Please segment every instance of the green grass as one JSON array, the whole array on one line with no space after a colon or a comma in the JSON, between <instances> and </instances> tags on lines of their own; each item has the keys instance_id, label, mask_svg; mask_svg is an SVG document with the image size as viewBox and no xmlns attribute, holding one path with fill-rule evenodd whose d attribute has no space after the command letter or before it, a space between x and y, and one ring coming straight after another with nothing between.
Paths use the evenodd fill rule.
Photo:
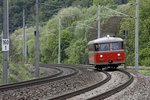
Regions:
<instances>
[{"instance_id":1,"label":"green grass","mask_svg":"<svg viewBox=\"0 0 150 100\"><path fill-rule=\"evenodd\" d=\"M144 70L140 70L138 71L144 75L149 76L150 76L150 70L142 69Z\"/></svg>"},{"instance_id":2,"label":"green grass","mask_svg":"<svg viewBox=\"0 0 150 100\"><path fill-rule=\"evenodd\" d=\"M150 69L142 69L138 70L132 69L128 69L126 70L132 73L137 73L138 72L144 75L149 76L150 76Z\"/></svg>"},{"instance_id":3,"label":"green grass","mask_svg":"<svg viewBox=\"0 0 150 100\"><path fill-rule=\"evenodd\" d=\"M11 64L13 63L9 64L10 65L9 69L9 73L8 78L9 83L14 83L24 81L29 80L34 78L31 74L29 70L30 65L16 64ZM0 69L0 85L2 85L2 66Z\"/></svg>"}]
</instances>

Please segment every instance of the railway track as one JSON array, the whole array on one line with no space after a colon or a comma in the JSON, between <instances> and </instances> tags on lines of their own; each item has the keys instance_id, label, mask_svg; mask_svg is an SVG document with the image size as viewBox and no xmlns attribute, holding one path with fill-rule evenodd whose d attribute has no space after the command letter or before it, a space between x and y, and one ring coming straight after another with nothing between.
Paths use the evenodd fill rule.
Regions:
<instances>
[{"instance_id":1,"label":"railway track","mask_svg":"<svg viewBox=\"0 0 150 100\"><path fill-rule=\"evenodd\" d=\"M126 71L122 70L117 70L125 74L129 77L129 80L123 84L113 89L101 94L94 97L87 99L90 100L102 100L110 96L111 96L116 93L119 92L127 87L132 83L134 79L132 75Z\"/></svg>"},{"instance_id":2,"label":"railway track","mask_svg":"<svg viewBox=\"0 0 150 100\"><path fill-rule=\"evenodd\" d=\"M108 73L104 71L103 73L106 75L106 78L100 82L89 87L76 91L63 95L62 95L58 97L51 98L48 100L66 100L67 98L71 98L72 97L83 93L91 90L100 86L101 86L106 83L111 79L111 75Z\"/></svg>"},{"instance_id":3,"label":"railway track","mask_svg":"<svg viewBox=\"0 0 150 100\"><path fill-rule=\"evenodd\" d=\"M63 70L60 69L62 68L58 68L54 66L50 66L45 64L45 65L42 66L45 67L57 70L59 72L50 76L40 78L26 81L15 83L11 84L3 85L0 86L0 91L8 90L13 89L14 89L18 88L16 89L29 86L36 85L48 82L50 82L58 80L72 76L78 73L78 70L74 69L75 68L63 67L65 68L73 70L71 71L73 72L67 75L63 75L65 76L61 75L63 74Z\"/></svg>"},{"instance_id":4,"label":"railway track","mask_svg":"<svg viewBox=\"0 0 150 100\"><path fill-rule=\"evenodd\" d=\"M120 91L129 86L133 81L134 80L132 75L129 73L123 70L117 70L123 73L128 76L129 80L128 78L128 81L121 85L120 85L117 87L113 89L100 94L95 96L88 99L86 100L102 100ZM90 87L85 88L81 90L73 92L63 95L59 96L60 97L55 97L48 100L61 100L59 99L64 100L68 99L71 100L68 98L71 98L75 96L89 91L96 88L101 86L106 83L111 79L111 75L109 73L105 72L104 72L107 76L107 78L101 82L97 84L93 85ZM74 97L73 99L75 99Z\"/></svg>"},{"instance_id":5,"label":"railway track","mask_svg":"<svg viewBox=\"0 0 150 100\"><path fill-rule=\"evenodd\" d=\"M54 68L59 71L58 72L57 75L54 75L47 77L42 78L29 81L22 82L8 85L2 86L0 86L0 93L4 93L2 92L6 90L12 89L15 91L10 93L8 91L7 93L9 94L8 97L5 95L8 98L11 98L12 93L16 92L15 93L15 95L18 97L18 96L23 96L18 98L22 98L27 97L31 100L34 98L38 98L39 100L39 95L41 95L40 99L44 99L45 99L45 97L43 98L46 92L46 99L47 100L63 100L70 99L70 98L78 96L78 95L89 91L94 89L98 87L102 88L102 84L108 86L104 83L112 83L110 82L112 75L111 77L110 73L116 73L114 72L110 72L104 71L99 73L98 71L94 72L92 67L88 66L80 65L58 65L53 64L49 65L43 64L39 66L41 66L47 68ZM129 73L125 71L121 70L117 70L120 72L118 73L123 73L127 75L124 75L128 81L124 81L122 85L116 85L113 89L108 87L109 89L108 91L104 91L99 94L97 94L93 96L88 97L88 100L99 100L104 99L120 91L125 88L133 82L133 76ZM66 92L61 92L63 89L68 90L72 89L73 84L76 83L77 79L80 79L81 74L82 75L82 70L82 69L88 72L88 73L85 74L85 72L83 75L86 75L87 77L91 76L87 74L94 73L96 73L100 75L97 79L101 79L99 81L95 81L96 82L89 85L81 87L72 91ZM69 70L66 75L62 74L63 73L62 66L64 70L65 69L69 69ZM105 77L103 78L98 78L101 77L102 73L106 75L104 75ZM33 95L28 96L30 92L28 91L33 91L32 94ZM19 100L15 97L14 96L12 100ZM22 95L20 95L20 92L23 93ZM58 92L61 94L56 93L54 92ZM1 96L2 96L1 94L0 98L3 99ZM71 78L70 80L71 76L73 76L72 79ZM71 88L69 88L70 84L71 86ZM32 89L36 88L37 89L33 90ZM69 75L68 72L71 72ZM95 79L95 75L93 78ZM91 81L93 82L95 80ZM61 86L65 85L64 86L64 87ZM25 93L25 96L23 94ZM71 68L74 67L76 68ZM118 75L120 74L115 74ZM86 84L86 79L85 82ZM25 88L28 87L27 89ZM65 87L66 85L67 87ZM20 87L20 91L19 89ZM27 91L27 95L26 93ZM35 94L36 92L36 96ZM91 71L93 72L90 72ZM119 83L119 80L118 81ZM31 88L30 87L31 85ZM46 91L45 90L46 88ZM38 91L40 92L37 92ZM10 94L10 97L9 96ZM5 100L5 97L4 98Z\"/></svg>"}]
</instances>

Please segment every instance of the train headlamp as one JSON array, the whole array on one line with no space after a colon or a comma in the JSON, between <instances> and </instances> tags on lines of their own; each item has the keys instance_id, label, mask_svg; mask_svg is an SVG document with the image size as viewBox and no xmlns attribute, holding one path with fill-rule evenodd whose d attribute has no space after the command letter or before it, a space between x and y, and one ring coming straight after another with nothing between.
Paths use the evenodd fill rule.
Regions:
<instances>
[{"instance_id":1,"label":"train headlamp","mask_svg":"<svg viewBox=\"0 0 150 100\"><path fill-rule=\"evenodd\" d=\"M111 36L108 35L105 37L109 38Z\"/></svg>"},{"instance_id":2,"label":"train headlamp","mask_svg":"<svg viewBox=\"0 0 150 100\"><path fill-rule=\"evenodd\" d=\"M119 52L117 55L120 56Z\"/></svg>"},{"instance_id":3,"label":"train headlamp","mask_svg":"<svg viewBox=\"0 0 150 100\"><path fill-rule=\"evenodd\" d=\"M104 55L100 55L100 58L104 57L102 56Z\"/></svg>"}]
</instances>

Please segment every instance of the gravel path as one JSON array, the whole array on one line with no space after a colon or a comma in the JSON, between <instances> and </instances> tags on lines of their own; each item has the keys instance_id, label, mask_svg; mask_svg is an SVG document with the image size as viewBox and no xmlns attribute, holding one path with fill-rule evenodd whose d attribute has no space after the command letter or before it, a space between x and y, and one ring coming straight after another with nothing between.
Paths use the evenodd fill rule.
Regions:
<instances>
[{"instance_id":1,"label":"gravel path","mask_svg":"<svg viewBox=\"0 0 150 100\"><path fill-rule=\"evenodd\" d=\"M122 91L104 100L150 100L150 76L145 76L139 73L134 73L134 82L128 87Z\"/></svg>"}]
</instances>

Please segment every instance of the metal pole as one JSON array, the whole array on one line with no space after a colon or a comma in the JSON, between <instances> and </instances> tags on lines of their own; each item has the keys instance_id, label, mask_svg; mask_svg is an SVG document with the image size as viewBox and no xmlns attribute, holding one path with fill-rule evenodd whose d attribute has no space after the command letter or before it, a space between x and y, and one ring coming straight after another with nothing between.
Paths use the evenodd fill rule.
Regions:
<instances>
[{"instance_id":1,"label":"metal pole","mask_svg":"<svg viewBox=\"0 0 150 100\"><path fill-rule=\"evenodd\" d=\"M59 34L58 39L59 43L57 44L59 44L58 49L58 64L60 64L61 59L60 55L61 49L61 18L59 16Z\"/></svg>"},{"instance_id":2,"label":"metal pole","mask_svg":"<svg viewBox=\"0 0 150 100\"><path fill-rule=\"evenodd\" d=\"M24 62L26 62L27 51L26 44L26 38L25 25L25 10L23 8L23 52Z\"/></svg>"},{"instance_id":3,"label":"metal pole","mask_svg":"<svg viewBox=\"0 0 150 100\"><path fill-rule=\"evenodd\" d=\"M36 28L35 41L36 55L36 60L35 71L35 75L38 79L39 75L39 17L38 4L38 0L36 0Z\"/></svg>"},{"instance_id":4,"label":"metal pole","mask_svg":"<svg viewBox=\"0 0 150 100\"><path fill-rule=\"evenodd\" d=\"M138 2L139 4L138 0L136 0L136 17L135 21L136 19L135 24L135 29L136 27L135 32L135 67L137 70L138 66L138 48L139 44L138 41L139 43L138 38L139 32L138 34L139 30L139 6Z\"/></svg>"},{"instance_id":5,"label":"metal pole","mask_svg":"<svg viewBox=\"0 0 150 100\"><path fill-rule=\"evenodd\" d=\"M98 5L98 12L97 10L98 16L98 38L100 38L100 5Z\"/></svg>"},{"instance_id":6,"label":"metal pole","mask_svg":"<svg viewBox=\"0 0 150 100\"><path fill-rule=\"evenodd\" d=\"M126 56L127 46L127 40L128 30L125 30L125 39L124 43L125 47L124 50L125 48L125 60L124 69L128 69L127 68Z\"/></svg>"},{"instance_id":7,"label":"metal pole","mask_svg":"<svg viewBox=\"0 0 150 100\"><path fill-rule=\"evenodd\" d=\"M8 9L8 0L3 0L3 39L8 39L9 37L9 21L8 23L9 17L8 12L9 14ZM8 65L8 61L9 57L8 59L9 53L9 51L3 51L3 84L7 84L8 82L8 67L9 69Z\"/></svg>"}]
</instances>

